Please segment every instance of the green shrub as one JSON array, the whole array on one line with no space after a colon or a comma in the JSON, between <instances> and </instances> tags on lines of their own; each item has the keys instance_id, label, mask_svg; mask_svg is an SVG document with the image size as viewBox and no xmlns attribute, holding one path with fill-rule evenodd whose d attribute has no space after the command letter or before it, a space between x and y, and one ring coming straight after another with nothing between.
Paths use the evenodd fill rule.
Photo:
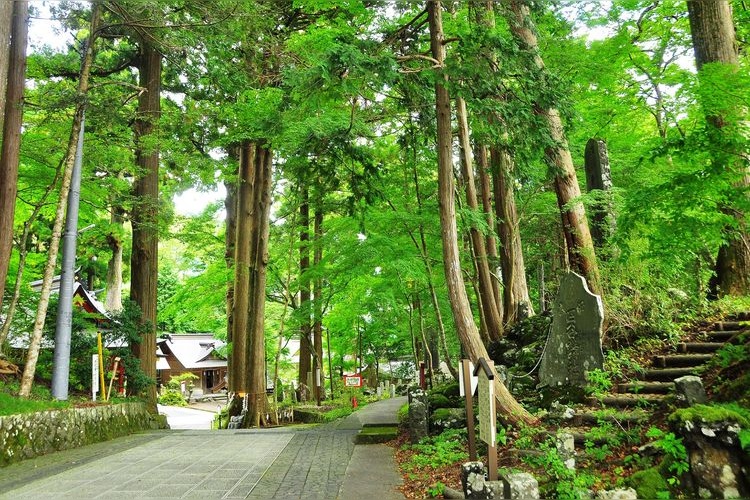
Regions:
<instances>
[{"instance_id":1,"label":"green shrub","mask_svg":"<svg viewBox=\"0 0 750 500\"><path fill-rule=\"evenodd\" d=\"M453 407L458 407L463 406L457 381L439 385L428 391L428 400L432 408Z\"/></svg>"},{"instance_id":2,"label":"green shrub","mask_svg":"<svg viewBox=\"0 0 750 500\"><path fill-rule=\"evenodd\" d=\"M452 407L451 402L447 397L442 394L429 394L428 399L429 407L433 409L448 408Z\"/></svg>"},{"instance_id":3,"label":"green shrub","mask_svg":"<svg viewBox=\"0 0 750 500\"><path fill-rule=\"evenodd\" d=\"M398 421L400 425L404 425L407 421L408 419L409 407L408 403L400 407L397 413L397 415Z\"/></svg>"},{"instance_id":4,"label":"green shrub","mask_svg":"<svg viewBox=\"0 0 750 500\"><path fill-rule=\"evenodd\" d=\"M346 417L354 412L354 409L349 405L347 406L343 406L336 408L330 410L322 414L323 420L326 422L330 422L340 418Z\"/></svg>"},{"instance_id":5,"label":"green shrub","mask_svg":"<svg viewBox=\"0 0 750 500\"><path fill-rule=\"evenodd\" d=\"M187 403L179 390L171 389L165 389L163 393L159 397L159 404L170 406L180 406L182 407L187 406Z\"/></svg>"},{"instance_id":6,"label":"green shrub","mask_svg":"<svg viewBox=\"0 0 750 500\"><path fill-rule=\"evenodd\" d=\"M636 472L626 480L626 485L636 490L638 498L650 499L663 498L669 498L669 486L666 480L660 473L658 467L652 467L647 469Z\"/></svg>"},{"instance_id":7,"label":"green shrub","mask_svg":"<svg viewBox=\"0 0 750 500\"><path fill-rule=\"evenodd\" d=\"M437 468L463 461L468 460L468 456L465 429L449 429L436 436L424 438L418 443L407 447L417 452L405 465L406 470L413 470L428 467Z\"/></svg>"}]
</instances>

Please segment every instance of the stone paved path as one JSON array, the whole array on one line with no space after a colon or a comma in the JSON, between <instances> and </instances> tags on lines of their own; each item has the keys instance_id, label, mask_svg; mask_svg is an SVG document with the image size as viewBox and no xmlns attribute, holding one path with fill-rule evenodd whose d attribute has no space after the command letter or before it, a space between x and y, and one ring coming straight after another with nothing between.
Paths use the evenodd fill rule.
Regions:
<instances>
[{"instance_id":1,"label":"stone paved path","mask_svg":"<svg viewBox=\"0 0 750 500\"><path fill-rule=\"evenodd\" d=\"M365 470L361 467L349 467L354 450L354 437L363 423L379 414L390 414L400 401L386 401L372 404L372 417L355 415L335 423L301 429L287 428L227 431L179 430L150 432L38 458L0 469L0 499L76 498L81 499L195 498L314 499L347 499L342 494L342 485L346 482L348 491L367 491L381 500L404 498L395 488L398 481L391 450L383 445L361 445L357 447L378 446L378 459ZM369 480L374 472L385 473L385 478L373 483ZM377 406L384 403L379 412Z\"/></svg>"}]
</instances>

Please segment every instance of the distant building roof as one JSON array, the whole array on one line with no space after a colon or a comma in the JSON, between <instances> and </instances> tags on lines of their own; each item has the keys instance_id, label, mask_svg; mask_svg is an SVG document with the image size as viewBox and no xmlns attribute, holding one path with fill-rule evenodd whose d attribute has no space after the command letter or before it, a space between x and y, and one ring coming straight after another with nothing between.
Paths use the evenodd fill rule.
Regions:
<instances>
[{"instance_id":1,"label":"distant building roof","mask_svg":"<svg viewBox=\"0 0 750 500\"><path fill-rule=\"evenodd\" d=\"M167 370L171 369L171 368L166 358L166 356L163 352L160 345L157 343L156 356L156 370Z\"/></svg>"},{"instance_id":2,"label":"distant building roof","mask_svg":"<svg viewBox=\"0 0 750 500\"><path fill-rule=\"evenodd\" d=\"M86 312L100 314L109 319L109 314L102 303L97 299L95 293L87 290L80 281L75 280L73 284L73 296L74 304L80 304ZM53 277L50 294L59 294L61 276L58 275ZM38 280L28 283L33 291L40 292L42 287L43 280ZM76 296L80 297L76 303Z\"/></svg>"},{"instance_id":3,"label":"distant building roof","mask_svg":"<svg viewBox=\"0 0 750 500\"><path fill-rule=\"evenodd\" d=\"M214 338L212 334L165 334L157 342L159 347L164 354L171 352L186 369L213 368L227 367L227 359L216 350L226 345L223 342Z\"/></svg>"},{"instance_id":4,"label":"distant building roof","mask_svg":"<svg viewBox=\"0 0 750 500\"><path fill-rule=\"evenodd\" d=\"M111 320L109 314L105 309L103 304L97 300L94 294L85 289L82 283L76 281L73 285L73 305L78 308L83 310L87 313L101 316L93 318L97 327L106 326ZM25 334L10 334L9 339L11 347L19 349L28 349L30 342L30 335ZM42 337L41 344L41 348L54 348L54 338L50 338ZM32 289L40 292L41 280L31 283ZM106 343L107 348L127 346L127 342L121 345L111 342ZM58 282L58 286L53 288L54 293L59 293L59 276L55 278ZM36 284L40 285L35 288Z\"/></svg>"}]
</instances>

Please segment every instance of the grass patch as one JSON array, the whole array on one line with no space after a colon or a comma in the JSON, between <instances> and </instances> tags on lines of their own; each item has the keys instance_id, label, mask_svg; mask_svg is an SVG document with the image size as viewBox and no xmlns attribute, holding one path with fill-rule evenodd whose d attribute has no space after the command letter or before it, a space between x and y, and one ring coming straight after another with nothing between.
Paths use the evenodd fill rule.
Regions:
<instances>
[{"instance_id":1,"label":"grass patch","mask_svg":"<svg viewBox=\"0 0 750 500\"><path fill-rule=\"evenodd\" d=\"M54 409L68 408L72 405L67 401L50 401L20 398L9 394L5 392L0 392L0 415L4 416L8 415L24 413L30 413Z\"/></svg>"}]
</instances>

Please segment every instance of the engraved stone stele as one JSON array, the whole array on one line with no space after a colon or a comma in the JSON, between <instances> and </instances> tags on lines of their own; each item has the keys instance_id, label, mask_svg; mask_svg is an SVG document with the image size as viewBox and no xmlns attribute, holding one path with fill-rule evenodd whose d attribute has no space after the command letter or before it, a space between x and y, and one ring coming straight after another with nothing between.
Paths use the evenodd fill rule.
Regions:
<instances>
[{"instance_id":1,"label":"engraved stone stele","mask_svg":"<svg viewBox=\"0 0 750 500\"><path fill-rule=\"evenodd\" d=\"M601 343L601 336L604 312L601 297L590 292L583 277L573 272L568 272L561 280L558 294L552 305L553 319L549 338L540 364L540 386L569 386L584 387L586 383L586 372L603 368L603 355Z\"/></svg>"}]
</instances>

